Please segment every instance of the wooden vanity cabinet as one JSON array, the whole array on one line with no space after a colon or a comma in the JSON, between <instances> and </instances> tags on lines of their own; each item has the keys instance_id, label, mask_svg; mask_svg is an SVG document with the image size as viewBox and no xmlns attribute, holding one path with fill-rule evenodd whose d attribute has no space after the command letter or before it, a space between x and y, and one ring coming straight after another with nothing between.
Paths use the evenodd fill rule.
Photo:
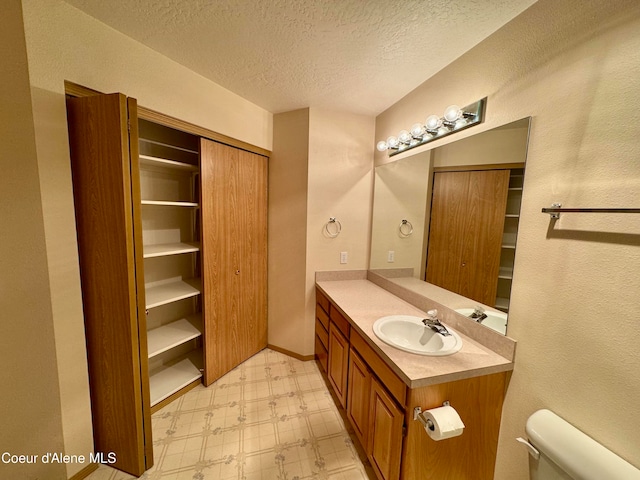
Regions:
<instances>
[{"instance_id":1,"label":"wooden vanity cabinet","mask_svg":"<svg viewBox=\"0 0 640 480\"><path fill-rule=\"evenodd\" d=\"M338 397L378 479L383 480L493 480L502 407L508 376L508 371L415 388L409 388L404 382L367 342L355 328L349 328L347 337L339 326L348 321L322 293L318 291L317 312L336 312L329 318L328 369L329 382ZM461 436L436 442L429 437L420 423L412 419L415 406L425 410L442 406L448 400L457 410L465 424L465 431ZM321 343L316 329L316 356L320 362L322 353L317 347ZM316 327L323 328L317 314Z\"/></svg>"},{"instance_id":2,"label":"wooden vanity cabinet","mask_svg":"<svg viewBox=\"0 0 640 480\"><path fill-rule=\"evenodd\" d=\"M347 416L375 472L379 479L390 480L399 478L401 457L404 419L404 410L400 408L392 397L372 372L355 349L351 346L349 362L348 397L347 406Z\"/></svg>"},{"instance_id":3,"label":"wooden vanity cabinet","mask_svg":"<svg viewBox=\"0 0 640 480\"><path fill-rule=\"evenodd\" d=\"M351 347L349 358L348 390L347 401L347 415L361 444L365 447L368 447L369 435L369 408L372 376L370 370L364 361L353 347Z\"/></svg>"},{"instance_id":4,"label":"wooden vanity cabinet","mask_svg":"<svg viewBox=\"0 0 640 480\"><path fill-rule=\"evenodd\" d=\"M372 376L371 383L369 406L370 412L369 439L367 449L368 458L378 477L385 480L398 479L400 474L400 469L402 454L404 411L400 409L384 387L376 378Z\"/></svg>"},{"instance_id":5,"label":"wooden vanity cabinet","mask_svg":"<svg viewBox=\"0 0 640 480\"><path fill-rule=\"evenodd\" d=\"M317 291L316 296L317 301L316 306L315 335L315 356L325 374L327 373L328 368L329 322L329 304L328 300L321 292Z\"/></svg>"},{"instance_id":6,"label":"wooden vanity cabinet","mask_svg":"<svg viewBox=\"0 0 640 480\"><path fill-rule=\"evenodd\" d=\"M330 305L330 313L328 351L328 369L327 374L330 382L343 408L346 408L347 402L348 372L349 362L349 339L350 327L348 321L337 311L333 305Z\"/></svg>"}]
</instances>

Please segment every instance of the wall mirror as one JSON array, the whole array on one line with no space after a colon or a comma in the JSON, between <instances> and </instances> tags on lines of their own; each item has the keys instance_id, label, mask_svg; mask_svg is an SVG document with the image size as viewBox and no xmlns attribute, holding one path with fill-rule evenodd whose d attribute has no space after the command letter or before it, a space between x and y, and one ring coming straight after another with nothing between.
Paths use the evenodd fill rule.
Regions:
<instances>
[{"instance_id":1,"label":"wall mirror","mask_svg":"<svg viewBox=\"0 0 640 480\"><path fill-rule=\"evenodd\" d=\"M370 269L394 282L424 295L472 319L477 306L483 311L481 324L505 334L512 286L520 208L522 197L530 118L520 120L429 150L377 167L375 173Z\"/></svg>"}]
</instances>

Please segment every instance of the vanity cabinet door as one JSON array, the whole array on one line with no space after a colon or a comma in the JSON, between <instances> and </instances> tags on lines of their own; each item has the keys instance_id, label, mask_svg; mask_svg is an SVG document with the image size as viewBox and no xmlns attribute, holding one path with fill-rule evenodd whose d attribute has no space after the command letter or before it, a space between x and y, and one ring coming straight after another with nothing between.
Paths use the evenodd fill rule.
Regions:
<instances>
[{"instance_id":1,"label":"vanity cabinet door","mask_svg":"<svg viewBox=\"0 0 640 480\"><path fill-rule=\"evenodd\" d=\"M370 387L371 383L371 373L367 366L353 348L350 349L349 364L347 414L356 434L362 445L366 448L368 443Z\"/></svg>"},{"instance_id":2,"label":"vanity cabinet door","mask_svg":"<svg viewBox=\"0 0 640 480\"><path fill-rule=\"evenodd\" d=\"M404 413L396 404L384 388L375 378L371 378L370 403L369 401L370 415L368 453L368 457L379 479L384 480L395 480L399 479L402 450L402 445Z\"/></svg>"},{"instance_id":3,"label":"vanity cabinet door","mask_svg":"<svg viewBox=\"0 0 640 480\"><path fill-rule=\"evenodd\" d=\"M329 328L328 368L328 377L342 406L346 408L349 353L349 343L348 341L334 322L331 322Z\"/></svg>"}]
</instances>

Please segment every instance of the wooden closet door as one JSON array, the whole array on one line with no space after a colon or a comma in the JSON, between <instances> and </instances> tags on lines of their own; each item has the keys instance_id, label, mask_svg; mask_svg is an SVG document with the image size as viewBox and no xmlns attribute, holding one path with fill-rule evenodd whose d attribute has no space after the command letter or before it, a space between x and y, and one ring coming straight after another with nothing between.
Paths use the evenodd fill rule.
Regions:
<instances>
[{"instance_id":1,"label":"wooden closet door","mask_svg":"<svg viewBox=\"0 0 640 480\"><path fill-rule=\"evenodd\" d=\"M460 292L465 296L491 306L495 305L503 233L510 174L509 170L471 171L469 182L464 231L462 237L462 251L461 264L465 266L460 271Z\"/></svg>"},{"instance_id":2,"label":"wooden closet door","mask_svg":"<svg viewBox=\"0 0 640 480\"><path fill-rule=\"evenodd\" d=\"M212 141L203 139L201 143L202 225L203 282L204 299L205 385L210 384L251 356L266 347L267 337L266 306L267 252L267 161L265 157Z\"/></svg>"},{"instance_id":3,"label":"wooden closet door","mask_svg":"<svg viewBox=\"0 0 640 480\"><path fill-rule=\"evenodd\" d=\"M437 172L434 176L433 195L426 270L426 281L460 294L487 305L494 305L496 298L497 279L499 270L500 255L509 181L509 170L479 170L481 171Z\"/></svg>"},{"instance_id":4,"label":"wooden closet door","mask_svg":"<svg viewBox=\"0 0 640 480\"><path fill-rule=\"evenodd\" d=\"M426 268L426 281L451 291L459 293L460 285L460 268L462 261L463 239L467 223L466 218L466 209L470 172L443 172L434 174L432 201Z\"/></svg>"},{"instance_id":5,"label":"wooden closet door","mask_svg":"<svg viewBox=\"0 0 640 480\"><path fill-rule=\"evenodd\" d=\"M146 325L144 313L144 288L139 197L136 116L136 101L121 94L112 94L69 99L67 105L72 173L89 372L94 437L96 453L116 453L116 462L111 466L138 476L153 465L153 459L147 366ZM127 122L134 123L130 139Z\"/></svg>"}]
</instances>

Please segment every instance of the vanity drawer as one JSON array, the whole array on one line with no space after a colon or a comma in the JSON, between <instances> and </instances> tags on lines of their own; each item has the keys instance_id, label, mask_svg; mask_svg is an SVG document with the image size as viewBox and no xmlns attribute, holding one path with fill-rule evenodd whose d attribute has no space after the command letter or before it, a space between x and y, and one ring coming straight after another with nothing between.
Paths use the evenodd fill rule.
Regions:
<instances>
[{"instance_id":1,"label":"vanity drawer","mask_svg":"<svg viewBox=\"0 0 640 480\"><path fill-rule=\"evenodd\" d=\"M329 326L329 317L325 310L324 311L320 304L316 304L316 319L324 326L325 330L328 330Z\"/></svg>"},{"instance_id":2,"label":"vanity drawer","mask_svg":"<svg viewBox=\"0 0 640 480\"><path fill-rule=\"evenodd\" d=\"M324 310L324 311L328 313L329 311L329 301L327 297L318 289L316 289L316 303L320 305Z\"/></svg>"},{"instance_id":3,"label":"vanity drawer","mask_svg":"<svg viewBox=\"0 0 640 480\"><path fill-rule=\"evenodd\" d=\"M328 348L328 331L318 319L316 319L315 329L316 335L321 341L325 348L325 349Z\"/></svg>"},{"instance_id":4,"label":"vanity drawer","mask_svg":"<svg viewBox=\"0 0 640 480\"><path fill-rule=\"evenodd\" d=\"M329 315L331 320L347 339L349 339L349 335L350 325L346 319L337 309L332 303L330 305Z\"/></svg>"},{"instance_id":5,"label":"vanity drawer","mask_svg":"<svg viewBox=\"0 0 640 480\"><path fill-rule=\"evenodd\" d=\"M353 348L354 348L391 394L399 403L402 407L406 407L407 397L407 386L365 341L355 329L351 335L350 342Z\"/></svg>"}]
</instances>

